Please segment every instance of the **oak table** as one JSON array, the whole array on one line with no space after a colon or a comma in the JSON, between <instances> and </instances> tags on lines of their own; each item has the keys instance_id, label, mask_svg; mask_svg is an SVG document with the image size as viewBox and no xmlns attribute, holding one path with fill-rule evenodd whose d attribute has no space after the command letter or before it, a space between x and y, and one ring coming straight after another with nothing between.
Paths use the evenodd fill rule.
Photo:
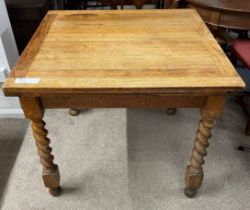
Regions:
<instances>
[{"instance_id":1,"label":"oak table","mask_svg":"<svg viewBox=\"0 0 250 210\"><path fill-rule=\"evenodd\" d=\"M190 163L187 168L185 181L186 183L185 194L192 198L202 183L204 158L215 119L219 116L223 108L225 94L229 91L242 90L244 84L196 11L191 9L184 10L137 10L111 11L50 11L44 19L13 69L10 76L4 83L4 93L8 96L18 96L26 117L32 121L32 128L43 170L43 180L51 195L58 195L60 190L58 166L53 162L52 150L43 119L45 108L118 108L167 107L196 107L201 109L201 118L199 122Z\"/></svg>"}]
</instances>

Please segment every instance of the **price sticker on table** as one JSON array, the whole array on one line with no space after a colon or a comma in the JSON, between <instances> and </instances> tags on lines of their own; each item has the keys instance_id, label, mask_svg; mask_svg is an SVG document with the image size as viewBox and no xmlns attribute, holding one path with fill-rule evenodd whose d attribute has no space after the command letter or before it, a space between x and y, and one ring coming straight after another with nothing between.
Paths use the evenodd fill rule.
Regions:
<instances>
[{"instance_id":1,"label":"price sticker on table","mask_svg":"<svg viewBox=\"0 0 250 210\"><path fill-rule=\"evenodd\" d=\"M35 84L39 83L40 79L41 78L16 78L15 83L18 84Z\"/></svg>"}]
</instances>

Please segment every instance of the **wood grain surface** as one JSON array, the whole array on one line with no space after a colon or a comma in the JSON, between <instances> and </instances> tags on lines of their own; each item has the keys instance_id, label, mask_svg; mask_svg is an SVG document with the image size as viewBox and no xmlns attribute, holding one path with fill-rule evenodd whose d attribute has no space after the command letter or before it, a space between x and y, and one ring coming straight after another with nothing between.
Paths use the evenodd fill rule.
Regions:
<instances>
[{"instance_id":1,"label":"wood grain surface","mask_svg":"<svg viewBox=\"0 0 250 210\"><path fill-rule=\"evenodd\" d=\"M133 92L154 93L185 92L185 91L202 93L206 92L221 93L228 91L242 89L245 85L220 47L217 43L196 11L191 9L181 10L161 10L87 11L50 11L13 69L11 76L4 82L4 91L6 95L20 95L30 93L37 96L48 93L77 93L96 92L124 93ZM15 82L18 77L25 78L39 78L39 82L35 84L20 84Z\"/></svg>"}]
</instances>

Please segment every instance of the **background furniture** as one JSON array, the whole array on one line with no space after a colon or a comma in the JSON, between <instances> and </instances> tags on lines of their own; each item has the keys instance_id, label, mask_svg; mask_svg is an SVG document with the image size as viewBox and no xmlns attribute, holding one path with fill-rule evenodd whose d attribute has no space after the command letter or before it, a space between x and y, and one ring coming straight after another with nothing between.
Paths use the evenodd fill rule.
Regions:
<instances>
[{"instance_id":1,"label":"background furniture","mask_svg":"<svg viewBox=\"0 0 250 210\"><path fill-rule=\"evenodd\" d=\"M45 15L47 13L49 4L47 0L5 0L10 20L14 34L17 45L20 54L22 52L25 47L38 26Z\"/></svg>"},{"instance_id":2,"label":"background furniture","mask_svg":"<svg viewBox=\"0 0 250 210\"><path fill-rule=\"evenodd\" d=\"M233 29L244 30L249 30L250 28L250 5L249 1L245 0L204 0L185 0L185 3L186 7L191 8L195 8L199 13L207 25L211 26L212 28L216 28L220 27Z\"/></svg>"},{"instance_id":3,"label":"background furniture","mask_svg":"<svg viewBox=\"0 0 250 210\"><path fill-rule=\"evenodd\" d=\"M181 0L164 0L163 3L163 8L167 9L168 8L177 8L181 7Z\"/></svg>"},{"instance_id":4,"label":"background furniture","mask_svg":"<svg viewBox=\"0 0 250 210\"><path fill-rule=\"evenodd\" d=\"M142 9L145 4L151 4L155 5L155 8L157 8L159 3L159 0L131 0L133 1L129 0L119 0L114 2L117 4L116 7L119 5L121 6L121 9L124 9L124 6L129 5L134 5L136 9Z\"/></svg>"},{"instance_id":5,"label":"background furniture","mask_svg":"<svg viewBox=\"0 0 250 210\"><path fill-rule=\"evenodd\" d=\"M119 8L124 10L125 6L130 6L134 5L136 9L142 9L144 5L154 5L156 9L157 8L177 8L179 5L180 0L95 0L97 1L91 0L64 0L64 8L67 9L78 9L76 10L82 9L86 9L90 7L109 7L112 9L117 9ZM96 2L96 4L92 3Z\"/></svg>"},{"instance_id":6,"label":"background furniture","mask_svg":"<svg viewBox=\"0 0 250 210\"><path fill-rule=\"evenodd\" d=\"M232 53L231 60L235 67L236 65L237 67L237 61L240 61L249 71L244 70L239 71L239 72L247 85L247 87L246 92L241 96L237 98L241 99L239 101L243 108L248 118L245 131L246 135L250 135L250 87L250 40L234 40L232 43ZM245 148L241 146L242 147L238 147L243 150Z\"/></svg>"},{"instance_id":7,"label":"background furniture","mask_svg":"<svg viewBox=\"0 0 250 210\"><path fill-rule=\"evenodd\" d=\"M232 44L232 52L236 60L233 60L233 62L235 65L237 60L241 61L250 71L250 40L234 40Z\"/></svg>"},{"instance_id":8,"label":"background furniture","mask_svg":"<svg viewBox=\"0 0 250 210\"><path fill-rule=\"evenodd\" d=\"M226 33L225 29L233 30L238 33L240 38L247 38L247 31L250 30L250 2L247 0L182 0L181 5L188 8L195 8L199 13L217 39L218 42L222 45L228 44L231 40L227 33Z\"/></svg>"},{"instance_id":9,"label":"background furniture","mask_svg":"<svg viewBox=\"0 0 250 210\"><path fill-rule=\"evenodd\" d=\"M112 9L118 9L118 7L119 5L121 9L124 9L124 6L130 5L134 5L136 9L143 9L141 8L145 5L143 4L154 4L155 6L155 8L159 8L159 1L161 0L95 0L97 1L91 0L93 1L87 0L64 0L65 9L71 9L69 10L75 9L73 10L77 9L77 10L90 8L101 7L109 7Z\"/></svg>"}]
</instances>

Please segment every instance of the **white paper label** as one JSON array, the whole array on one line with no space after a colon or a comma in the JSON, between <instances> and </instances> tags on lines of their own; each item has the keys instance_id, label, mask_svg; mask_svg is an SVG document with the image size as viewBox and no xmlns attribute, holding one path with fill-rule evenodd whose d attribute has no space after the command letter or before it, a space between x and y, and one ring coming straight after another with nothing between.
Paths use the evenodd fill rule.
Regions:
<instances>
[{"instance_id":1,"label":"white paper label","mask_svg":"<svg viewBox=\"0 0 250 210\"><path fill-rule=\"evenodd\" d=\"M16 84L35 84L39 83L40 79L41 78L16 78L15 81Z\"/></svg>"}]
</instances>

